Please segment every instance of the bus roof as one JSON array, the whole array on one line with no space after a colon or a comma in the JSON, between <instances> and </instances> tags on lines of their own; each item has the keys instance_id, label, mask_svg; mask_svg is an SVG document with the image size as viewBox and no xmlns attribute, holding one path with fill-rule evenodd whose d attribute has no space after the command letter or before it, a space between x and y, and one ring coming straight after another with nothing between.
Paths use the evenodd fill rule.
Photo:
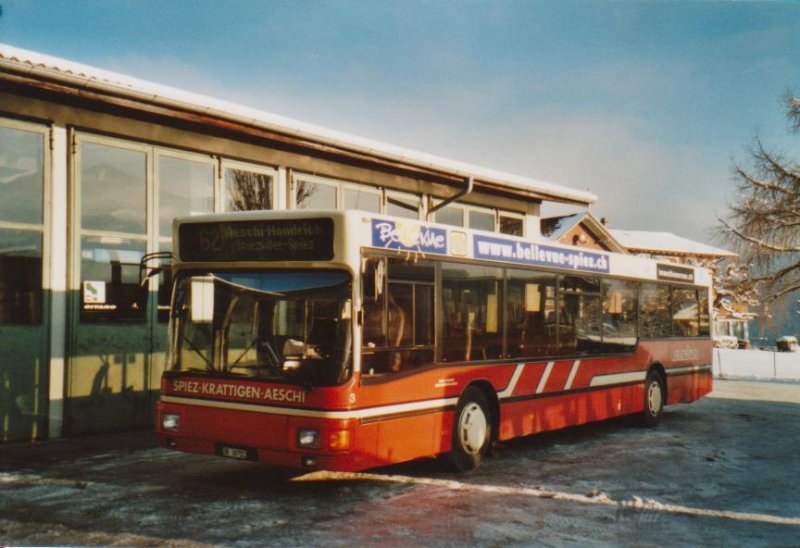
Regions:
<instances>
[{"instance_id":1,"label":"bus roof","mask_svg":"<svg viewBox=\"0 0 800 548\"><path fill-rule=\"evenodd\" d=\"M705 268L662 262L630 255L557 244L543 238L533 239L401 218L364 211L277 210L211 214L175 219L174 226L177 265L189 262L225 263L312 262L332 261L351 265L356 270L363 250L388 250L411 256L444 258L502 264L506 266L536 267L549 270L584 275L607 275L624 278L674 282L705 286L711 285L711 273ZM204 254L197 249L210 239L219 239L217 250ZM196 234L200 229L209 231L206 236ZM180 228L195 225L197 230Z\"/></svg>"}]
</instances>

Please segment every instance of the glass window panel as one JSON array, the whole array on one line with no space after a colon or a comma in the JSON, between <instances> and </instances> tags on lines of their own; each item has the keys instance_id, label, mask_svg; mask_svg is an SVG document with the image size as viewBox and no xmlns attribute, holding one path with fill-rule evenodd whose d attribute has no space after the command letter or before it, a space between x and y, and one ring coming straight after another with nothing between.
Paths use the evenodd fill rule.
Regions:
<instances>
[{"instance_id":1,"label":"glass window panel","mask_svg":"<svg viewBox=\"0 0 800 548\"><path fill-rule=\"evenodd\" d=\"M225 189L226 211L273 210L273 179L270 175L236 168L225 168Z\"/></svg>"},{"instance_id":2,"label":"glass window panel","mask_svg":"<svg viewBox=\"0 0 800 548\"><path fill-rule=\"evenodd\" d=\"M80 313L81 321L88 323L127 321L145 322L146 315L147 288L139 286L139 263L145 252L145 242L109 236L86 236L81 239L81 285L80 292L81 304Z\"/></svg>"},{"instance_id":3,"label":"glass window panel","mask_svg":"<svg viewBox=\"0 0 800 548\"><path fill-rule=\"evenodd\" d=\"M159 228L161 236L171 236L172 220L177 217L213 212L214 204L213 198L214 176L214 166L207 163L178 158L163 156L158 158L159 194Z\"/></svg>"},{"instance_id":4,"label":"glass window panel","mask_svg":"<svg viewBox=\"0 0 800 548\"><path fill-rule=\"evenodd\" d=\"M427 285L416 284L414 287L414 308L415 328L414 345L434 345L434 310L433 289L433 285Z\"/></svg>"},{"instance_id":5,"label":"glass window panel","mask_svg":"<svg viewBox=\"0 0 800 548\"><path fill-rule=\"evenodd\" d=\"M387 197L386 213L393 216L412 219L419 219L420 201L418 197L410 198L402 197L390 194Z\"/></svg>"},{"instance_id":6,"label":"glass window panel","mask_svg":"<svg viewBox=\"0 0 800 548\"><path fill-rule=\"evenodd\" d=\"M446 206L445 207L435 212L435 221L439 223L460 227L464 227L464 211L462 207Z\"/></svg>"},{"instance_id":7,"label":"glass window panel","mask_svg":"<svg viewBox=\"0 0 800 548\"><path fill-rule=\"evenodd\" d=\"M602 323L601 303L599 295L601 286L599 278L588 278L576 276L565 276L560 279L558 301L558 326L557 330L559 353L564 354L583 353L597 351L602 339L601 327Z\"/></svg>"},{"instance_id":8,"label":"glass window panel","mask_svg":"<svg viewBox=\"0 0 800 548\"><path fill-rule=\"evenodd\" d=\"M364 320L363 335L363 346L369 349L386 347L385 287L385 268L386 259L374 258L365 261L362 277Z\"/></svg>"},{"instance_id":9,"label":"glass window panel","mask_svg":"<svg viewBox=\"0 0 800 548\"><path fill-rule=\"evenodd\" d=\"M556 275L520 270L508 270L507 293L507 343L509 357L532 357L552 355L556 353L556 307L555 303L556 287Z\"/></svg>"},{"instance_id":10,"label":"glass window panel","mask_svg":"<svg viewBox=\"0 0 800 548\"><path fill-rule=\"evenodd\" d=\"M469 210L469 228L495 232L495 214L483 211Z\"/></svg>"},{"instance_id":11,"label":"glass window panel","mask_svg":"<svg viewBox=\"0 0 800 548\"><path fill-rule=\"evenodd\" d=\"M146 156L144 152L134 151L93 143L83 143L80 170L81 175L82 227L86 229L104 230L142 234L146 232Z\"/></svg>"},{"instance_id":12,"label":"glass window panel","mask_svg":"<svg viewBox=\"0 0 800 548\"><path fill-rule=\"evenodd\" d=\"M698 289L699 299L699 336L703 336L707 337L710 336L709 302L709 295L707 289Z\"/></svg>"},{"instance_id":13,"label":"glass window panel","mask_svg":"<svg viewBox=\"0 0 800 548\"><path fill-rule=\"evenodd\" d=\"M344 188L344 210L362 210L371 212L380 213L381 209L381 203L380 194L373 191L351 188Z\"/></svg>"},{"instance_id":14,"label":"glass window panel","mask_svg":"<svg viewBox=\"0 0 800 548\"><path fill-rule=\"evenodd\" d=\"M13 230L0 230L0 325L19 324L40 324L42 320L42 237L40 232Z\"/></svg>"},{"instance_id":15,"label":"glass window panel","mask_svg":"<svg viewBox=\"0 0 800 548\"><path fill-rule=\"evenodd\" d=\"M336 186L302 179L296 179L296 204L298 209L314 209L325 210L336 209L336 193L337 191Z\"/></svg>"},{"instance_id":16,"label":"glass window panel","mask_svg":"<svg viewBox=\"0 0 800 548\"><path fill-rule=\"evenodd\" d=\"M43 182L43 134L4 127L0 127L0 221L39 224L43 223L42 208Z\"/></svg>"},{"instance_id":17,"label":"glass window panel","mask_svg":"<svg viewBox=\"0 0 800 548\"><path fill-rule=\"evenodd\" d=\"M670 290L669 286L645 283L641 285L639 297L639 333L642 338L665 338L671 336L671 320Z\"/></svg>"},{"instance_id":18,"label":"glass window panel","mask_svg":"<svg viewBox=\"0 0 800 548\"><path fill-rule=\"evenodd\" d=\"M446 342L443 349L442 360L447 361L480 360L502 357L502 305L501 301L503 273L501 269L495 268L456 264L442 264L443 314L442 338Z\"/></svg>"},{"instance_id":19,"label":"glass window panel","mask_svg":"<svg viewBox=\"0 0 800 548\"><path fill-rule=\"evenodd\" d=\"M518 236L523 236L523 221L519 218L500 215L500 232L504 234Z\"/></svg>"},{"instance_id":20,"label":"glass window panel","mask_svg":"<svg viewBox=\"0 0 800 548\"><path fill-rule=\"evenodd\" d=\"M408 283L400 283L390 282L388 288L388 328L389 346L401 347L413 345L414 325L414 312L413 285Z\"/></svg>"},{"instance_id":21,"label":"glass window panel","mask_svg":"<svg viewBox=\"0 0 800 548\"><path fill-rule=\"evenodd\" d=\"M672 335L678 337L695 337L699 335L699 311L697 293L697 289L674 288L672 294Z\"/></svg>"},{"instance_id":22,"label":"glass window panel","mask_svg":"<svg viewBox=\"0 0 800 548\"><path fill-rule=\"evenodd\" d=\"M603 343L606 351L623 351L631 349L635 346L637 338L637 317L636 282L621 280L603 280Z\"/></svg>"},{"instance_id":23,"label":"glass window panel","mask_svg":"<svg viewBox=\"0 0 800 548\"><path fill-rule=\"evenodd\" d=\"M434 314L433 296L434 264L429 261L406 261L395 259L371 259L366 261L363 278L364 328L362 356L363 371L368 375L401 371L431 363L433 359L433 336Z\"/></svg>"}]
</instances>

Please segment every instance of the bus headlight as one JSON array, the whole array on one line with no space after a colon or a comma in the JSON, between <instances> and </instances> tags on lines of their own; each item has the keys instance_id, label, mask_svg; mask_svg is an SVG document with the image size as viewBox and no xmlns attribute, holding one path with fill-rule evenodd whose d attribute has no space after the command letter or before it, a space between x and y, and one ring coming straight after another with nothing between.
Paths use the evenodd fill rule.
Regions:
<instances>
[{"instance_id":1,"label":"bus headlight","mask_svg":"<svg viewBox=\"0 0 800 548\"><path fill-rule=\"evenodd\" d=\"M298 429L297 440L298 447L305 448L316 449L320 449L320 432L315 429Z\"/></svg>"},{"instance_id":2,"label":"bus headlight","mask_svg":"<svg viewBox=\"0 0 800 548\"><path fill-rule=\"evenodd\" d=\"M161 417L161 426L163 430L174 432L178 431L180 427L180 415L173 413L164 413Z\"/></svg>"}]
</instances>

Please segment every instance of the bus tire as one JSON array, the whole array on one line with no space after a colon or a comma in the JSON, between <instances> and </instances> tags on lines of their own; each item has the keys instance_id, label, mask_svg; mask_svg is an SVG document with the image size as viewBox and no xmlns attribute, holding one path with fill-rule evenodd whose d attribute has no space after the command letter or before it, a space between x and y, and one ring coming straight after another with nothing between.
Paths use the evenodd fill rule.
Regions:
<instances>
[{"instance_id":1,"label":"bus tire","mask_svg":"<svg viewBox=\"0 0 800 548\"><path fill-rule=\"evenodd\" d=\"M492 436L492 418L489 403L481 390L475 387L468 387L463 393L457 405L453 427L452 440L450 459L455 469L460 472L467 472L477 469L483 457L487 454L491 444Z\"/></svg>"},{"instance_id":2,"label":"bus tire","mask_svg":"<svg viewBox=\"0 0 800 548\"><path fill-rule=\"evenodd\" d=\"M666 390L664 378L658 370L652 368L649 372L645 380L644 389L644 408L642 416L642 425L650 427L655 426L658 422L663 412L666 396Z\"/></svg>"}]
</instances>

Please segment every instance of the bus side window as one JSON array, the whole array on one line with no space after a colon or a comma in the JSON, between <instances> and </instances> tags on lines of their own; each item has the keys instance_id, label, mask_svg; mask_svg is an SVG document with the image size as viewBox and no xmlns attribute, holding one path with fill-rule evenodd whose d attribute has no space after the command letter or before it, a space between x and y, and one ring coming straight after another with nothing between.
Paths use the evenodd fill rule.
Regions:
<instances>
[{"instance_id":1,"label":"bus side window","mask_svg":"<svg viewBox=\"0 0 800 548\"><path fill-rule=\"evenodd\" d=\"M396 372L433 362L433 265L428 261L404 261L397 259L369 259L364 263L363 306L364 312L362 358L362 370L366 375Z\"/></svg>"}]
</instances>

